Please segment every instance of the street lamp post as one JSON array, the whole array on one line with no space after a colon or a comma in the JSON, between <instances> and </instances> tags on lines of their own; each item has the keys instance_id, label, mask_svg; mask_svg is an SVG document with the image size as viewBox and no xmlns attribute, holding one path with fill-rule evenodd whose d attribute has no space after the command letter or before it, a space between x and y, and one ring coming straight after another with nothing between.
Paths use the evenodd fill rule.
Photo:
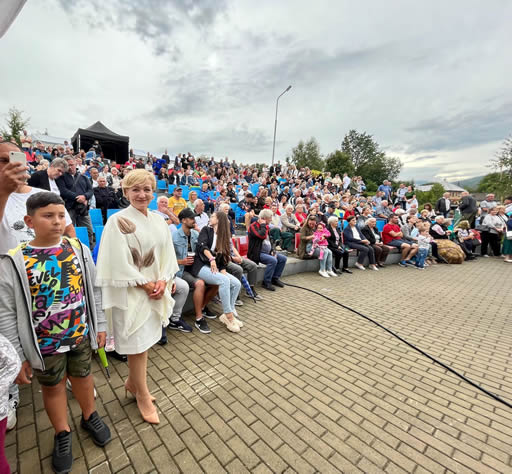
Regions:
<instances>
[{"instance_id":1,"label":"street lamp post","mask_svg":"<svg viewBox=\"0 0 512 474\"><path fill-rule=\"evenodd\" d=\"M292 86L290 85L277 97L276 104L275 122L274 131L273 143L272 162L272 168L274 164L275 146L276 138L277 122L278 108L278 104L280 97L290 90Z\"/></svg>"}]
</instances>

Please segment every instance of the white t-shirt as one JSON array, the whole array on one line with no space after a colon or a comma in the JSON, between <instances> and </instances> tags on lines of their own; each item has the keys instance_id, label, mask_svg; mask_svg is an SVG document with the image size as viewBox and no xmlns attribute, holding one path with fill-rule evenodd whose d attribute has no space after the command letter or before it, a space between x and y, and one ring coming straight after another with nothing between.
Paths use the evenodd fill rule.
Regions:
<instances>
[{"instance_id":1,"label":"white t-shirt","mask_svg":"<svg viewBox=\"0 0 512 474\"><path fill-rule=\"evenodd\" d=\"M31 195L40 192L49 192L49 191L33 187L28 193L11 193L7 201L3 218L0 224L0 253L4 254L21 243L33 240L35 236L33 229L28 228L23 220L26 213L26 202ZM73 223L66 209L66 226Z\"/></svg>"},{"instance_id":2,"label":"white t-shirt","mask_svg":"<svg viewBox=\"0 0 512 474\"><path fill-rule=\"evenodd\" d=\"M48 177L50 186L50 191L55 193L59 195L60 195L60 191L57 185L55 180Z\"/></svg>"}]
</instances>

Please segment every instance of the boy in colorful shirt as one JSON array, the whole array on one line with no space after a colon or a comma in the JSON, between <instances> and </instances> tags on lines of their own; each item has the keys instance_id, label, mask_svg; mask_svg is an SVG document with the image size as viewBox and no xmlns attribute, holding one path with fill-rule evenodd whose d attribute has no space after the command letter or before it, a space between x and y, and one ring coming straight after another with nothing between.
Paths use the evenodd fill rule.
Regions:
<instances>
[{"instance_id":1,"label":"boy in colorful shirt","mask_svg":"<svg viewBox=\"0 0 512 474\"><path fill-rule=\"evenodd\" d=\"M27 200L27 215L24 222L35 231L35 237L32 241L22 244L0 260L0 333L6 336L15 347L23 362L21 370L16 380L18 384L30 383L33 370L41 386L45 408L56 433L52 462L55 472L67 472L71 470L73 458L71 448L71 431L67 418L66 378L70 379L74 395L82 410L81 426L91 434L94 442L100 446L105 446L111 439L110 430L95 410L93 378L91 374L91 360L92 350L104 346L106 323L101 306L101 293L94 288L95 270L90 251L76 240L63 237L65 225L65 202L55 193L40 192L33 195Z\"/></svg>"}]
</instances>

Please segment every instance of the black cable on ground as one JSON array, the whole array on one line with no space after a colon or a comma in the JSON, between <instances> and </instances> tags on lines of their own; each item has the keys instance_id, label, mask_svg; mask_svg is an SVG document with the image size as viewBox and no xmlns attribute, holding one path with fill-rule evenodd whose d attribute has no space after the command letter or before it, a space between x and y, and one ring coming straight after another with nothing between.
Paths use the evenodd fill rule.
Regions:
<instances>
[{"instance_id":1,"label":"black cable on ground","mask_svg":"<svg viewBox=\"0 0 512 474\"><path fill-rule=\"evenodd\" d=\"M437 359L408 341L393 331L384 326L370 317L339 302L315 290L288 283L285 283L286 286L292 287L311 292L328 300L329 301L346 309L374 324L402 342L411 348L442 367L446 370L458 377L470 385L499 402L512 409L512 404L486 389L441 361Z\"/></svg>"}]
</instances>

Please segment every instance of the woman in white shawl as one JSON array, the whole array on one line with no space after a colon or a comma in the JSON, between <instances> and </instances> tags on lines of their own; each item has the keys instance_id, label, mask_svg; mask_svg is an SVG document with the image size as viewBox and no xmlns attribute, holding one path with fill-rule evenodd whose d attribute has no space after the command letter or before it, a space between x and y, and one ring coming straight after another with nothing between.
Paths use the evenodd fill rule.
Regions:
<instances>
[{"instance_id":1,"label":"woman in white shawl","mask_svg":"<svg viewBox=\"0 0 512 474\"><path fill-rule=\"evenodd\" d=\"M156 185L153 173L140 169L129 173L122 181L123 193L130 202L130 206L109 218L103 233L97 261L97 284L102 288L103 304L111 333L114 337L117 351L128 356L129 376L125 383L125 390L131 392L136 398L139 410L144 420L150 423L159 423L159 418L147 385L147 351L161 338L162 328L166 326L174 304L171 295L174 289L174 277L178 269L172 238L168 226L162 217L148 210Z\"/></svg>"}]
</instances>

